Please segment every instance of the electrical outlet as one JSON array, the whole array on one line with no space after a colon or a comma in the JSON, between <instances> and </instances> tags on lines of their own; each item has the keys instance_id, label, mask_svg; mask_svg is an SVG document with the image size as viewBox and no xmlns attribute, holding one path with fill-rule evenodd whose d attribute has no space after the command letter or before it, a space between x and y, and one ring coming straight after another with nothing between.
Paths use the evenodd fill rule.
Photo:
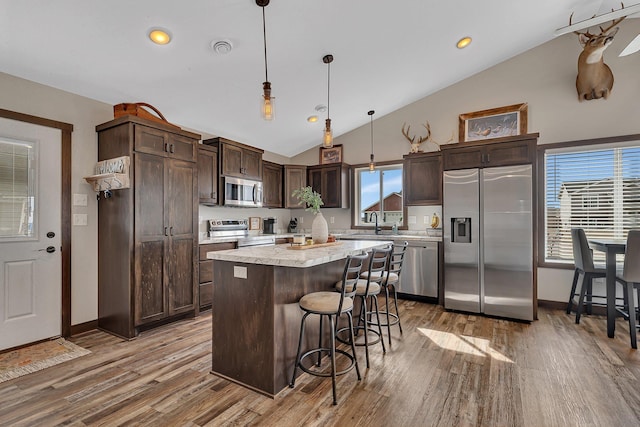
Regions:
<instances>
[{"instance_id":1,"label":"electrical outlet","mask_svg":"<svg viewBox=\"0 0 640 427\"><path fill-rule=\"evenodd\" d=\"M423 219L423 223L426 224L430 223L429 222L429 217L428 215L424 215Z\"/></svg>"},{"instance_id":2,"label":"electrical outlet","mask_svg":"<svg viewBox=\"0 0 640 427\"><path fill-rule=\"evenodd\" d=\"M87 206L87 194L73 194L73 206Z\"/></svg>"},{"instance_id":3,"label":"electrical outlet","mask_svg":"<svg viewBox=\"0 0 640 427\"><path fill-rule=\"evenodd\" d=\"M331 216L330 219L330 223L333 224L334 224L335 220L335 217Z\"/></svg>"},{"instance_id":4,"label":"electrical outlet","mask_svg":"<svg viewBox=\"0 0 640 427\"><path fill-rule=\"evenodd\" d=\"M304 221L304 217L300 217L300 221L298 221L302 224Z\"/></svg>"},{"instance_id":5,"label":"electrical outlet","mask_svg":"<svg viewBox=\"0 0 640 427\"><path fill-rule=\"evenodd\" d=\"M234 277L236 278L247 279L247 267L235 266L234 267Z\"/></svg>"}]
</instances>

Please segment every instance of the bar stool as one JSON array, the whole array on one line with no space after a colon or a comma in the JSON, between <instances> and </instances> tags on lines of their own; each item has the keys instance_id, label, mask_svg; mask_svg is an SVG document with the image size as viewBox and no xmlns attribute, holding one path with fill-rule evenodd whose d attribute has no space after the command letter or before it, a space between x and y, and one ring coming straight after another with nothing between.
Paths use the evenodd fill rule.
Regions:
<instances>
[{"instance_id":1,"label":"bar stool","mask_svg":"<svg viewBox=\"0 0 640 427\"><path fill-rule=\"evenodd\" d=\"M361 302L358 317L358 323L355 328L355 336L359 335L360 330L364 330L364 343L356 341L355 346L365 346L366 365L368 369L370 367L368 347L376 344L380 342L384 353L386 353L382 331L377 297L381 291L381 284L384 279L384 274L387 270L388 259L391 252L391 247L380 249L373 249L369 261L369 266L366 273L367 278L363 279L361 274L356 284L355 295ZM336 289L340 292L343 288L343 282L337 282ZM373 333L378 337L372 341L369 341L369 332ZM378 330L370 329L370 325L377 325ZM339 341L347 343L347 341L338 337ZM342 328L337 333L342 333L346 328ZM374 323L372 319L375 314L376 322Z\"/></svg>"},{"instance_id":2,"label":"bar stool","mask_svg":"<svg viewBox=\"0 0 640 427\"><path fill-rule=\"evenodd\" d=\"M589 246L584 230L579 228L573 228L571 231L575 271L570 295L566 310L567 315L571 313L572 306L576 305L575 309L576 313L575 323L579 324L583 307L587 305L587 313L591 314L592 305L597 305L606 306L606 304L598 303L593 303L593 297L600 298L606 298L606 296L592 294L592 282L594 278L606 278L606 270L602 268L595 268L593 261L593 253ZM577 284L580 274L583 278L581 284L580 293L576 293ZM573 301L575 296L579 296L579 300L577 304ZM587 300L585 303L585 296Z\"/></svg>"},{"instance_id":3,"label":"bar stool","mask_svg":"<svg viewBox=\"0 0 640 427\"><path fill-rule=\"evenodd\" d=\"M312 375L332 378L333 404L337 405L336 384L336 376L345 374L355 367L358 381L361 377L355 352L355 342L352 313L353 307L353 298L356 292L356 286L364 261L368 258L367 254L347 256L342 281L345 285L340 292L326 291L310 293L303 296L299 302L299 307L305 312L301 320L300 332L297 353L292 377L289 387L294 388L298 366L302 371ZM320 315L320 334L318 347L307 351L301 355L301 350L306 318L312 314ZM350 354L340 349L336 349L336 326L341 315L346 315L350 334L349 342L352 353ZM329 319L331 331L331 341L329 347L322 347L322 323L325 316ZM337 373L336 368L336 353L346 356L350 361L349 366ZM315 365L317 369L307 368L302 363L305 358L317 354L317 361ZM324 372L327 367L321 368L322 353L329 353L331 373Z\"/></svg>"},{"instance_id":4,"label":"bar stool","mask_svg":"<svg viewBox=\"0 0 640 427\"><path fill-rule=\"evenodd\" d=\"M391 345L391 326L398 324L400 334L403 334L399 313L397 299L397 287L399 283L405 254L409 243L405 240L402 244L396 243L393 244L388 264L388 268L384 275L384 279L382 282L382 286L385 292L385 311L380 311L379 314L386 317L386 323L380 324L387 327L389 344ZM393 291L393 300L395 308L395 313L391 313L389 309L390 289ZM364 271L360 277L366 279L369 273Z\"/></svg>"},{"instance_id":5,"label":"bar stool","mask_svg":"<svg viewBox=\"0 0 640 427\"><path fill-rule=\"evenodd\" d=\"M640 289L640 230L630 230L627 237L623 270L622 276L616 277L617 282L620 282L623 286L624 299L627 304L627 311L622 313L628 319L629 325L630 339L632 348L637 349L637 337L636 328L638 328L637 321L637 309L640 305L640 292L638 296L637 306L634 300L634 289Z\"/></svg>"}]
</instances>

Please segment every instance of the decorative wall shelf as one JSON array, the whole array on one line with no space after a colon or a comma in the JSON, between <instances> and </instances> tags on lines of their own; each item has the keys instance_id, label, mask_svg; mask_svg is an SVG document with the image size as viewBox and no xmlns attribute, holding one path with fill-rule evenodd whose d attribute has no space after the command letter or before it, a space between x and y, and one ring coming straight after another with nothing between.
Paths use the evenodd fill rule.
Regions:
<instances>
[{"instance_id":1,"label":"decorative wall shelf","mask_svg":"<svg viewBox=\"0 0 640 427\"><path fill-rule=\"evenodd\" d=\"M93 188L96 192L120 189L130 188L130 178L129 173L130 159L129 155L102 161L97 163L94 169L94 175L83 177Z\"/></svg>"}]
</instances>

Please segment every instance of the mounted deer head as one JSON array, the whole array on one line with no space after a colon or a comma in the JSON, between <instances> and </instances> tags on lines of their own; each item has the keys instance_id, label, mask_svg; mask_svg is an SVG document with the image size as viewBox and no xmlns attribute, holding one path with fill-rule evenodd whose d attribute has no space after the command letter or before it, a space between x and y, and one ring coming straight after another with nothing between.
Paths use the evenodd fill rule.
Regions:
<instances>
[{"instance_id":1,"label":"mounted deer head","mask_svg":"<svg viewBox=\"0 0 640 427\"><path fill-rule=\"evenodd\" d=\"M626 18L624 16L616 20L612 21L611 25L605 28L600 27L600 33L596 34L589 33L589 31L583 32L574 31L578 36L583 49L578 59L578 74L576 80L576 87L579 97L579 101L597 99L602 98L607 99L613 87L614 78L611 70L603 61L603 54L607 47L611 44L619 28L613 28Z\"/></svg>"},{"instance_id":2,"label":"mounted deer head","mask_svg":"<svg viewBox=\"0 0 640 427\"><path fill-rule=\"evenodd\" d=\"M409 136L410 126L407 126L407 129L405 130L406 123L404 123L402 129L402 133L405 137L411 144L411 148L410 153L414 153L421 152L420 146L424 141L430 142L436 145L439 149L442 144L435 141L431 136L431 131L429 122L427 121L425 125L423 125L427 131L427 135L424 137L419 137L417 142L415 141L416 137L415 135L412 137ZM455 132L452 132L452 137L443 144L453 141Z\"/></svg>"}]
</instances>

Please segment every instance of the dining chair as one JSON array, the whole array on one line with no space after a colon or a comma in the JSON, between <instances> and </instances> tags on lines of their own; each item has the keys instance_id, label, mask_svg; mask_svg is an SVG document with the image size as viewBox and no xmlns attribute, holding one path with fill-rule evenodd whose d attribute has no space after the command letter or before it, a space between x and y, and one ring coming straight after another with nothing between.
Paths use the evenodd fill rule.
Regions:
<instances>
[{"instance_id":1,"label":"dining chair","mask_svg":"<svg viewBox=\"0 0 640 427\"><path fill-rule=\"evenodd\" d=\"M637 310L640 305L640 293L638 296L637 303L634 299L634 289L640 289L640 230L631 230L628 232L622 276L617 276L615 279L623 285L624 300L627 305L627 309L625 317L628 319L631 345L632 348L637 349L637 331L638 326L637 317Z\"/></svg>"},{"instance_id":2,"label":"dining chair","mask_svg":"<svg viewBox=\"0 0 640 427\"><path fill-rule=\"evenodd\" d=\"M606 306L606 303L593 302L593 298L599 298L603 299L607 296L599 295L594 295L592 291L592 283L594 278L606 278L606 270L603 268L598 268L594 267L593 258L593 252L590 248L584 230L580 228L572 228L571 233L575 269L570 296L565 313L570 314L574 305L576 314L575 323L579 324L583 308L587 306L587 313L591 314L593 305L600 306ZM576 292L578 281L581 275L582 277L579 294ZM575 295L579 297L577 304L574 300Z\"/></svg>"}]
</instances>

